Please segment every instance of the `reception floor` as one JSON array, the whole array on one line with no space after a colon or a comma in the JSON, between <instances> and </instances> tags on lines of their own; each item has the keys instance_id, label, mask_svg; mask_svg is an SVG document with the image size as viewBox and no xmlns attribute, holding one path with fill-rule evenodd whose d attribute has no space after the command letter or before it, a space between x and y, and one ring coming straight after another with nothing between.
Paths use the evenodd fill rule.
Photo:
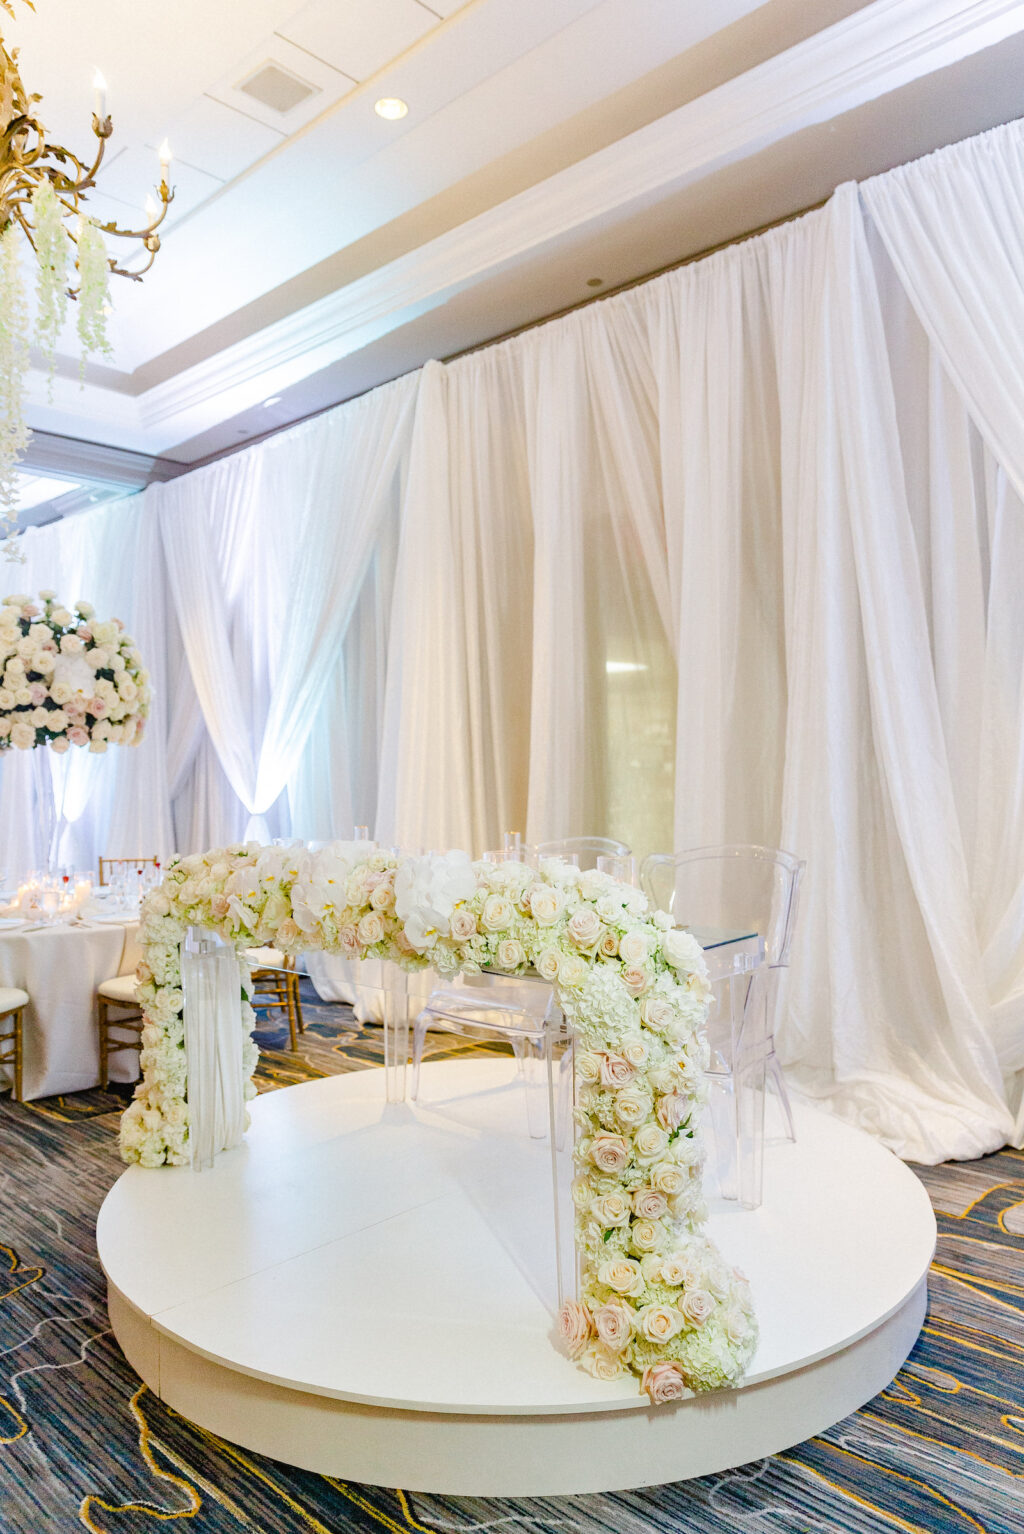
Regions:
<instances>
[{"instance_id":1,"label":"reception floor","mask_svg":"<svg viewBox=\"0 0 1024 1534\"><path fill-rule=\"evenodd\" d=\"M131 1534L179 1523L194 1534L234 1531L404 1531L515 1530L577 1534L696 1534L741 1529L751 1534L860 1534L867 1530L1019 1532L1024 1501L1024 1156L1015 1152L920 1172L939 1216L939 1245L931 1277L929 1319L915 1351L892 1387L837 1427L785 1454L702 1480L613 1495L509 1501L410 1495L346 1483L257 1457L194 1427L156 1400L128 1367L110 1333L94 1241L95 1213L121 1168L115 1151L119 1097L98 1091L21 1106L0 1098L0 1534L37 1534L81 1528ZM259 1083L265 1090L379 1062L380 1030L358 1028L344 1008L309 1005L299 1060L280 1050L281 1036L266 1031ZM304 1296L282 1292L267 1309L267 1328L287 1327Z\"/></svg>"}]
</instances>

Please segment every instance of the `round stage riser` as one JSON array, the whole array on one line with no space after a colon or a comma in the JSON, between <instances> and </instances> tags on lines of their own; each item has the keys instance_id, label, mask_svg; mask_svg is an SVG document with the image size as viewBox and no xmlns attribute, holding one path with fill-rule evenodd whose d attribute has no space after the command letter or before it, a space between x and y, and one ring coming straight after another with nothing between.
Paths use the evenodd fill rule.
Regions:
<instances>
[{"instance_id":1,"label":"round stage riser","mask_svg":"<svg viewBox=\"0 0 1024 1534\"><path fill-rule=\"evenodd\" d=\"M130 1363L167 1405L195 1423L251 1451L347 1480L426 1493L497 1497L587 1494L661 1484L711 1474L776 1453L819 1433L857 1409L890 1383L914 1345L925 1315L925 1279L882 1325L838 1352L805 1367L742 1389L648 1410L498 1416L393 1410L288 1389L214 1363L163 1335L111 1285L108 1303L112 1328Z\"/></svg>"}]
</instances>

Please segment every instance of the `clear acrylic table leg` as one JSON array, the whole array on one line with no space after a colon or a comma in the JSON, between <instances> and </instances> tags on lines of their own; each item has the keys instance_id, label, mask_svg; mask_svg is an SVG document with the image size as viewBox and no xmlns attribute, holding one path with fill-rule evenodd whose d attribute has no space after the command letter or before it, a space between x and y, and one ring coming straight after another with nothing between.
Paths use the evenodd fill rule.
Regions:
<instances>
[{"instance_id":1,"label":"clear acrylic table leg","mask_svg":"<svg viewBox=\"0 0 1024 1534\"><path fill-rule=\"evenodd\" d=\"M383 967L383 1014L385 1089L387 1102L405 1102L407 1093L407 1065L409 1053L409 1012L408 973L397 965L385 963Z\"/></svg>"}]
</instances>

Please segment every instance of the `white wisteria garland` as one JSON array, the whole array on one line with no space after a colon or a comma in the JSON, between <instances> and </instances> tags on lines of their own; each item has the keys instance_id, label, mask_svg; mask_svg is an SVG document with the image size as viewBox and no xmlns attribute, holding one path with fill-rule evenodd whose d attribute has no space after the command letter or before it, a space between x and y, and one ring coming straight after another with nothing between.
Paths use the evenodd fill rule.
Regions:
<instances>
[{"instance_id":1,"label":"white wisteria garland","mask_svg":"<svg viewBox=\"0 0 1024 1534\"><path fill-rule=\"evenodd\" d=\"M318 949L353 959L376 958L414 969L430 965L444 977L492 968L514 976L532 968L553 986L574 1030L576 1049L575 1174L576 1243L582 1259L580 1293L560 1313L561 1332L570 1355L600 1380L635 1374L654 1404L737 1383L755 1352L757 1333L749 1286L703 1235L702 1154L698 1120L706 1049L703 1033L710 991L701 947L631 887L552 859L537 871L522 863L474 863L462 852L402 858L363 843L335 843L323 849L238 845L177 860L143 906L138 996L144 1015L141 1083L121 1122L122 1155L149 1168L190 1160L180 944L190 926L212 930L237 948L245 977L244 949L272 944L290 955ZM258 1056L250 1037L254 1011L243 1001L244 1071L251 1078Z\"/></svg>"}]
</instances>

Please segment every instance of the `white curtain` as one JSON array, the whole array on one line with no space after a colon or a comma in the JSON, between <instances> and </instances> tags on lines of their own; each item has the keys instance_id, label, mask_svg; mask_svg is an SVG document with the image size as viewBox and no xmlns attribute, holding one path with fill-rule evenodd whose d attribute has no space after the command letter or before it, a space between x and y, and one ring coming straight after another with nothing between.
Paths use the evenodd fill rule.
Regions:
<instances>
[{"instance_id":1,"label":"white curtain","mask_svg":"<svg viewBox=\"0 0 1024 1534\"><path fill-rule=\"evenodd\" d=\"M862 184L862 195L909 298L969 412L1020 496L1024 496L1024 352L1020 343L1024 332L1024 136L1020 123L1014 122L947 148Z\"/></svg>"},{"instance_id":2,"label":"white curtain","mask_svg":"<svg viewBox=\"0 0 1024 1534\"><path fill-rule=\"evenodd\" d=\"M154 489L177 622L206 728L232 790L265 836L265 818L296 769L328 687L388 509L394 501L411 430L418 376L412 375L229 459Z\"/></svg>"}]
</instances>

